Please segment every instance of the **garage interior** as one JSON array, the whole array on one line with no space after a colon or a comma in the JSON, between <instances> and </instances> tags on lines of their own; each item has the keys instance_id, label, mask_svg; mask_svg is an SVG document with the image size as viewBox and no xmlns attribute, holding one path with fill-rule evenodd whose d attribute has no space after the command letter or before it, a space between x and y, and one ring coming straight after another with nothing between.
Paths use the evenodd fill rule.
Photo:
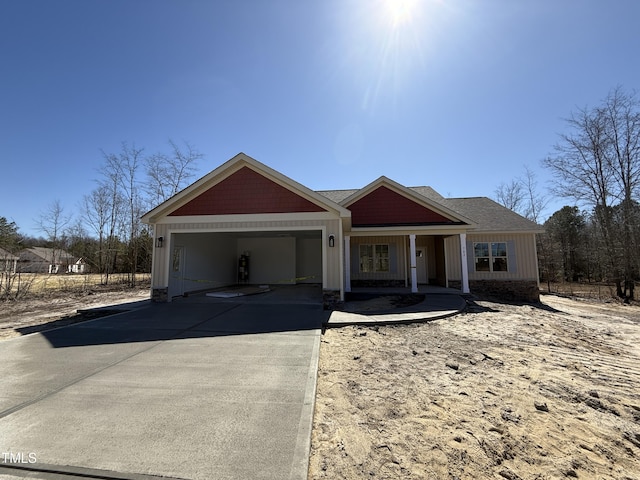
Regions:
<instances>
[{"instance_id":1,"label":"garage interior","mask_svg":"<svg viewBox=\"0 0 640 480\"><path fill-rule=\"evenodd\" d=\"M173 297L195 292L218 289L239 284L264 285L323 284L322 231L318 230L286 231L247 231L225 232L183 233L172 233L169 269L169 296ZM245 279L239 273L241 255L248 255L247 275Z\"/></svg>"}]
</instances>

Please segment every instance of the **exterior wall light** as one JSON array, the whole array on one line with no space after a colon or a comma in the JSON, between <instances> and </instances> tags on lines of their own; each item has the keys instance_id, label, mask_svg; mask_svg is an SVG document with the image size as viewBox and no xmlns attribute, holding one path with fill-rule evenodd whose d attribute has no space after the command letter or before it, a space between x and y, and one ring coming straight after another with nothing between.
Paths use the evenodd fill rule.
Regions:
<instances>
[{"instance_id":1,"label":"exterior wall light","mask_svg":"<svg viewBox=\"0 0 640 480\"><path fill-rule=\"evenodd\" d=\"M162 236L161 236L156 239L156 247L158 248L162 248L163 246L163 240L164 240Z\"/></svg>"},{"instance_id":2,"label":"exterior wall light","mask_svg":"<svg viewBox=\"0 0 640 480\"><path fill-rule=\"evenodd\" d=\"M329 236L329 247L334 247L335 245L335 235L331 234Z\"/></svg>"}]
</instances>

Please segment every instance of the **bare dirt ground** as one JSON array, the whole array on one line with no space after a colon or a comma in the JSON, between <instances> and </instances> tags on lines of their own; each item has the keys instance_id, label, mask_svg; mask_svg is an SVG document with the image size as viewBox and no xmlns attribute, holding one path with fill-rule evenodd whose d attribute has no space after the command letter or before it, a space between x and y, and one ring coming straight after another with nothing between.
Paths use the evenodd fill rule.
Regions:
<instances>
[{"instance_id":1,"label":"bare dirt ground","mask_svg":"<svg viewBox=\"0 0 640 480\"><path fill-rule=\"evenodd\" d=\"M517 305L479 301L464 314L430 323L404 326L354 327L327 330L322 339L309 479L547 479L568 478L597 479L640 479L640 307L613 303L597 303L543 295L541 306Z\"/></svg>"},{"instance_id":2,"label":"bare dirt ground","mask_svg":"<svg viewBox=\"0 0 640 480\"><path fill-rule=\"evenodd\" d=\"M79 291L51 291L46 294L34 296L16 301L0 302L0 341L22 335L59 327L96 317L90 314L78 314L78 310L116 305L148 299L149 295L149 285L142 284L134 289L120 286L111 286L105 287L97 286Z\"/></svg>"}]
</instances>

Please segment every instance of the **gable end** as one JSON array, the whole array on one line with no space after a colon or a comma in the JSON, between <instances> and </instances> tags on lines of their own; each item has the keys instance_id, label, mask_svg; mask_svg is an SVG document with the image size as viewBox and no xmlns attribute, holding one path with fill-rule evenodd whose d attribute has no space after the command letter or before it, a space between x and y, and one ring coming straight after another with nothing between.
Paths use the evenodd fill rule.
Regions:
<instances>
[{"instance_id":1,"label":"gable end","mask_svg":"<svg viewBox=\"0 0 640 480\"><path fill-rule=\"evenodd\" d=\"M326 210L248 167L244 166L220 182L187 203L172 212L168 216L217 215L279 213L306 212L322 212Z\"/></svg>"},{"instance_id":2,"label":"gable end","mask_svg":"<svg viewBox=\"0 0 640 480\"><path fill-rule=\"evenodd\" d=\"M456 225L461 223L444 216L396 192L385 186L380 186L347 207L352 213L352 226L359 227L399 226L422 225Z\"/></svg>"}]
</instances>

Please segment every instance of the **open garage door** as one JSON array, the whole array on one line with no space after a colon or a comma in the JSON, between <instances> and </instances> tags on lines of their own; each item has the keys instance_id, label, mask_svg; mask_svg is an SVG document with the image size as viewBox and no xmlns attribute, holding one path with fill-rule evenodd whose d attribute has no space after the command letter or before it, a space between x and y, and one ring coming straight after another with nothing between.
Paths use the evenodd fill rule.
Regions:
<instances>
[{"instance_id":1,"label":"open garage door","mask_svg":"<svg viewBox=\"0 0 640 480\"><path fill-rule=\"evenodd\" d=\"M170 283L169 296L176 296L184 293L214 289L242 283L257 285L323 284L322 230L280 231L205 232L193 233L173 233L171 240L173 249L179 248L183 252L182 271L182 283L175 281ZM240 259L245 255L247 275L239 276Z\"/></svg>"}]
</instances>

